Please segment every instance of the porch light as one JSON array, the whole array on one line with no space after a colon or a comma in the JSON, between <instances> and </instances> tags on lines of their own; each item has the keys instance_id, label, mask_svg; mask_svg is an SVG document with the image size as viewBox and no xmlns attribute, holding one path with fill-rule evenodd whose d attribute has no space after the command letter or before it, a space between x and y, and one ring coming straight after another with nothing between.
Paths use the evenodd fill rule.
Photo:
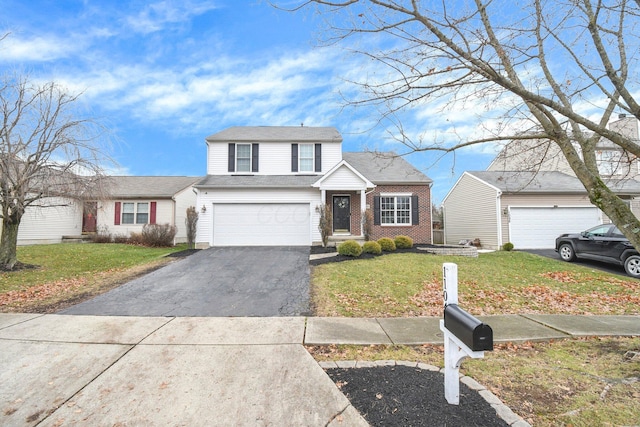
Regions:
<instances>
[{"instance_id":1,"label":"porch light","mask_svg":"<svg viewBox=\"0 0 640 427\"><path fill-rule=\"evenodd\" d=\"M203 204L202 208L201 209L201 213L204 213L202 214L206 213L206 209L207 210L205 205Z\"/></svg>"}]
</instances>

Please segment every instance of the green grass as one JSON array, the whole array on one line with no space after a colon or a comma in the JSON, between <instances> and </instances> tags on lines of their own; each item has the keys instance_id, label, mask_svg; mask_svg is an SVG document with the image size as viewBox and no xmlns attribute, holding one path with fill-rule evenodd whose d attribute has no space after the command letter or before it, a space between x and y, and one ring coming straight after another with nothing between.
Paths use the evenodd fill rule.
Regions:
<instances>
[{"instance_id":1,"label":"green grass","mask_svg":"<svg viewBox=\"0 0 640 427\"><path fill-rule=\"evenodd\" d=\"M24 309L31 311L39 311L38 306L43 305L55 304L66 299L72 299L81 295L94 294L108 289L146 270L167 262L165 256L171 253L186 249L186 244L170 248L151 248L121 244L55 244L45 245L21 246L17 248L18 261L36 266L36 268L17 271L0 273L0 311L12 311Z\"/></svg>"},{"instance_id":2,"label":"green grass","mask_svg":"<svg viewBox=\"0 0 640 427\"><path fill-rule=\"evenodd\" d=\"M476 258L441 256L411 253L386 255L372 259L326 264L314 267L312 278L312 292L317 315L324 316L370 317L440 315L442 304L442 263L453 262L458 265L460 306L475 314L541 313L604 314L640 314L640 282L634 279L607 273L527 253L499 251L480 255Z\"/></svg>"}]
</instances>

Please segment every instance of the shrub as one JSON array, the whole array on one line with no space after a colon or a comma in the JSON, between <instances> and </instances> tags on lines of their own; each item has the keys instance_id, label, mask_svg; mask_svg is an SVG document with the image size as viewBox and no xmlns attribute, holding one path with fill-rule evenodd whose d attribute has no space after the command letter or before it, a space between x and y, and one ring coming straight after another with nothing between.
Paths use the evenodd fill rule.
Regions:
<instances>
[{"instance_id":1,"label":"shrub","mask_svg":"<svg viewBox=\"0 0 640 427\"><path fill-rule=\"evenodd\" d=\"M413 244L413 240L408 236L403 235L399 235L394 238L394 242L397 249L407 249L412 248Z\"/></svg>"},{"instance_id":2,"label":"shrub","mask_svg":"<svg viewBox=\"0 0 640 427\"><path fill-rule=\"evenodd\" d=\"M107 226L99 226L97 229L96 234L93 235L91 239L93 243L112 243L113 241L113 237L109 230Z\"/></svg>"},{"instance_id":3,"label":"shrub","mask_svg":"<svg viewBox=\"0 0 640 427\"><path fill-rule=\"evenodd\" d=\"M502 247L503 250L506 251L512 251L514 249L514 245L510 242L506 242Z\"/></svg>"},{"instance_id":4,"label":"shrub","mask_svg":"<svg viewBox=\"0 0 640 427\"><path fill-rule=\"evenodd\" d=\"M366 241L363 246L363 251L364 253L368 253L376 255L380 255L382 253L382 249L379 243L375 241Z\"/></svg>"},{"instance_id":5,"label":"shrub","mask_svg":"<svg viewBox=\"0 0 640 427\"><path fill-rule=\"evenodd\" d=\"M392 239L388 238L381 238L376 242L380 244L382 251L388 252L395 251L396 247L395 243Z\"/></svg>"},{"instance_id":6,"label":"shrub","mask_svg":"<svg viewBox=\"0 0 640 427\"><path fill-rule=\"evenodd\" d=\"M361 255L363 250L359 243L354 240L347 240L338 246L338 252L340 255L344 255L348 256L357 257Z\"/></svg>"},{"instance_id":7,"label":"shrub","mask_svg":"<svg viewBox=\"0 0 640 427\"><path fill-rule=\"evenodd\" d=\"M123 234L117 234L113 235L113 241L114 243L127 244L129 243L129 237Z\"/></svg>"},{"instance_id":8,"label":"shrub","mask_svg":"<svg viewBox=\"0 0 640 427\"><path fill-rule=\"evenodd\" d=\"M194 206L189 206L186 211L185 226L186 226L188 249L195 249L195 243L197 228L197 224L199 216L198 212Z\"/></svg>"},{"instance_id":9,"label":"shrub","mask_svg":"<svg viewBox=\"0 0 640 427\"><path fill-rule=\"evenodd\" d=\"M364 213L362 221L363 223L363 232L365 241L370 241L372 236L374 219L372 211L370 209L366 209Z\"/></svg>"},{"instance_id":10,"label":"shrub","mask_svg":"<svg viewBox=\"0 0 640 427\"><path fill-rule=\"evenodd\" d=\"M145 246L156 247L165 247L172 246L174 238L177 232L177 228L167 223L165 224L144 224L142 231L142 241Z\"/></svg>"},{"instance_id":11,"label":"shrub","mask_svg":"<svg viewBox=\"0 0 640 427\"><path fill-rule=\"evenodd\" d=\"M320 232L321 236L322 242L323 247L327 247L329 237L331 233L332 229L332 214L330 209L328 205L320 205L316 207L316 210L319 214L319 223L318 228Z\"/></svg>"},{"instance_id":12,"label":"shrub","mask_svg":"<svg viewBox=\"0 0 640 427\"><path fill-rule=\"evenodd\" d=\"M127 243L133 245L145 246L145 242L142 233L131 232L126 242Z\"/></svg>"}]
</instances>

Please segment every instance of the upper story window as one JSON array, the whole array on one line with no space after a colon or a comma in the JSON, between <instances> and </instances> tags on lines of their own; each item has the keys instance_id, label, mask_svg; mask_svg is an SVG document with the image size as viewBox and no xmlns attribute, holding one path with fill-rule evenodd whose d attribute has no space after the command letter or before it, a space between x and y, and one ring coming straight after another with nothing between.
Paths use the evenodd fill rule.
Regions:
<instances>
[{"instance_id":1,"label":"upper story window","mask_svg":"<svg viewBox=\"0 0 640 427\"><path fill-rule=\"evenodd\" d=\"M380 198L380 205L381 225L411 225L411 196L384 196Z\"/></svg>"},{"instance_id":2,"label":"upper story window","mask_svg":"<svg viewBox=\"0 0 640 427\"><path fill-rule=\"evenodd\" d=\"M620 176L633 175L632 163L637 162L627 152L619 150L598 150L596 153L596 158L598 170L602 176Z\"/></svg>"},{"instance_id":3,"label":"upper story window","mask_svg":"<svg viewBox=\"0 0 640 427\"><path fill-rule=\"evenodd\" d=\"M252 145L250 144L236 144L236 172L251 172L251 163Z\"/></svg>"},{"instance_id":4,"label":"upper story window","mask_svg":"<svg viewBox=\"0 0 640 427\"><path fill-rule=\"evenodd\" d=\"M228 172L238 172L242 173L251 172L258 172L259 162L259 143L228 143Z\"/></svg>"},{"instance_id":5,"label":"upper story window","mask_svg":"<svg viewBox=\"0 0 640 427\"><path fill-rule=\"evenodd\" d=\"M299 172L314 172L314 144L299 144Z\"/></svg>"},{"instance_id":6,"label":"upper story window","mask_svg":"<svg viewBox=\"0 0 640 427\"><path fill-rule=\"evenodd\" d=\"M126 203L122 203L122 211L121 224L147 224L149 221L149 203Z\"/></svg>"}]
</instances>

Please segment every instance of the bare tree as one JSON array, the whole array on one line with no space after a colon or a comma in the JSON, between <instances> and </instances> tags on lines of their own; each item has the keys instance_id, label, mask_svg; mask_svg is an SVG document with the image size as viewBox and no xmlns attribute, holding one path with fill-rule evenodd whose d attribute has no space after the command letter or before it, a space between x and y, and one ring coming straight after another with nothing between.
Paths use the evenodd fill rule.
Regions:
<instances>
[{"instance_id":1,"label":"bare tree","mask_svg":"<svg viewBox=\"0 0 640 427\"><path fill-rule=\"evenodd\" d=\"M97 143L101 131L92 120L78 118L77 103L79 95L72 95L55 83L36 84L21 76L7 75L0 82L0 109L2 116L0 127L0 200L2 219L2 234L0 240L0 269L11 271L17 264L16 249L19 225L27 208L48 208L68 204L70 200L98 199L103 183L103 167L109 159Z\"/></svg>"},{"instance_id":2,"label":"bare tree","mask_svg":"<svg viewBox=\"0 0 640 427\"><path fill-rule=\"evenodd\" d=\"M375 71L353 81L361 89L358 96L346 100L352 106L374 106L381 112L380 121L394 123L397 128L392 134L412 151L435 150L450 152L475 144L516 140L530 141L535 145L553 144L566 159L571 169L583 184L592 203L603 211L622 231L636 248L640 248L640 223L628 207L612 190L598 170L596 146L604 140L618 148L628 158L636 159L640 154L640 144L637 138L606 126L615 114L625 113L640 119L638 57L640 53L640 0L620 0L613 2L574 0L516 2L501 0L424 1L416 0L311 0L300 3L299 9L314 3L325 17L332 32L326 41L345 44L355 38L352 49L375 64ZM473 135L447 141L427 138L403 127L400 113L435 106L442 110L460 110L471 120L475 114L479 124Z\"/></svg>"}]
</instances>

